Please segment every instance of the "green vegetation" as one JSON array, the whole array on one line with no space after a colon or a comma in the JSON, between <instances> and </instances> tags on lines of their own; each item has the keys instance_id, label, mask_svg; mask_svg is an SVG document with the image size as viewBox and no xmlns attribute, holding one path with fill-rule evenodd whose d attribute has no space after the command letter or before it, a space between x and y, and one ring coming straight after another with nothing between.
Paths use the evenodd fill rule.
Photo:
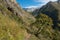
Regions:
<instances>
[{"instance_id":1,"label":"green vegetation","mask_svg":"<svg viewBox=\"0 0 60 40\"><path fill-rule=\"evenodd\" d=\"M7 16L4 16L1 12L0 15L0 40L23 40L24 36L24 31L19 27L22 25L20 25L15 21L11 19Z\"/></svg>"},{"instance_id":2,"label":"green vegetation","mask_svg":"<svg viewBox=\"0 0 60 40\"><path fill-rule=\"evenodd\" d=\"M27 28L28 33L34 34L33 35L35 35L38 39L35 38L35 37L31 37L33 40L37 39L36 40L39 40L40 39L40 40L60 40L59 36L60 37L60 32L58 30L55 30L53 29L53 20L49 17L47 15L40 13L41 14L36 17L37 20L36 21L36 22L31 24L30 27ZM34 39L33 38L34 38Z\"/></svg>"},{"instance_id":3,"label":"green vegetation","mask_svg":"<svg viewBox=\"0 0 60 40\"><path fill-rule=\"evenodd\" d=\"M60 40L60 31L58 29L53 29L54 23L53 22L54 20L50 17L48 15L43 14L43 13L46 13L46 11L48 11L48 8L47 9L44 9L45 11L43 13L41 13L37 16L35 18L31 15L22 10L22 9L19 9L19 7L16 7L16 9L15 10L13 10L13 12L11 11L11 9L8 9L8 7L6 7L6 3L3 0L0 0L0 40L25 40L26 39L26 40ZM57 11L57 10L54 10L54 9L52 10L51 11L54 11L52 12L54 14L53 12L57 13L57 12L55 12L55 11ZM58 26L60 26L60 23L58 23ZM14 14L14 12L18 14ZM56 14L54 15L57 16ZM15 12L16 10L17 12ZM19 13L21 13L20 15ZM37 20L35 21L35 19ZM15 7L13 6L15 8ZM27 32L26 31L27 30ZM15 5L16 6L16 5ZM12 8L13 9L13 8ZM52 9L52 8L51 8ZM17 10L18 10L18 11ZM50 12L50 11L49 11ZM48 12L47 12L48 13ZM56 18L55 18L56 19ZM30 35L31 34L31 35Z\"/></svg>"},{"instance_id":4,"label":"green vegetation","mask_svg":"<svg viewBox=\"0 0 60 40\"><path fill-rule=\"evenodd\" d=\"M19 17L15 15L6 8L5 9L4 5L0 5L0 40L24 40L25 35L23 34L25 33L24 29L20 28L24 26L22 23L22 19L21 21Z\"/></svg>"}]
</instances>

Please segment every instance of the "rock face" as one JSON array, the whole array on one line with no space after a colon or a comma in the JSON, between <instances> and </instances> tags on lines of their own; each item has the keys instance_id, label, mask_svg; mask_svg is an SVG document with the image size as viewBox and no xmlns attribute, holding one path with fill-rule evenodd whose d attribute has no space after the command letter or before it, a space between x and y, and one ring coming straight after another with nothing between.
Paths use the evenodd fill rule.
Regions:
<instances>
[{"instance_id":1,"label":"rock face","mask_svg":"<svg viewBox=\"0 0 60 40\"><path fill-rule=\"evenodd\" d=\"M26 23L29 24L28 22L33 22L31 21L36 19L31 15L23 10L22 11L22 7L21 9L20 7L16 2L16 0L1 0L3 1L6 8L19 17ZM30 19L31 19L31 20L30 21Z\"/></svg>"}]
</instances>

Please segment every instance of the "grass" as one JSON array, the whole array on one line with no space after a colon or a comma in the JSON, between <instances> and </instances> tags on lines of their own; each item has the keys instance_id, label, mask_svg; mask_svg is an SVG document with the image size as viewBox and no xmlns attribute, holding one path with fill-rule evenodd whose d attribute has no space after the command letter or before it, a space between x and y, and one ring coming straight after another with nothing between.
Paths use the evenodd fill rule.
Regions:
<instances>
[{"instance_id":1,"label":"grass","mask_svg":"<svg viewBox=\"0 0 60 40\"><path fill-rule=\"evenodd\" d=\"M25 39L24 38L24 30L21 29L19 24L14 20L10 19L8 16L4 16L1 12L0 15L0 40L18 40L16 39L21 40Z\"/></svg>"},{"instance_id":2,"label":"grass","mask_svg":"<svg viewBox=\"0 0 60 40\"><path fill-rule=\"evenodd\" d=\"M1 9L0 14L0 40L23 40L25 36L24 33L25 33L24 29L20 28L25 26L22 24L22 20L21 20L11 12L6 8L2 5L0 5L0 11ZM19 20L21 21L18 21ZM19 23L18 24L18 22L19 22Z\"/></svg>"}]
</instances>

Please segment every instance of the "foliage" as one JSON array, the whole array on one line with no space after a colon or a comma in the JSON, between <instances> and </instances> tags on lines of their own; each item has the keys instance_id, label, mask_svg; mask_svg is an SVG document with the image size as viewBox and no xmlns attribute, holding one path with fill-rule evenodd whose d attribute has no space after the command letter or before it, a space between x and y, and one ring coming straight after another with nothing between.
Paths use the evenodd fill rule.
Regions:
<instances>
[{"instance_id":1,"label":"foliage","mask_svg":"<svg viewBox=\"0 0 60 40\"><path fill-rule=\"evenodd\" d=\"M27 28L27 31L32 34L33 34L39 38L41 39L43 35L44 39L49 40L50 37L52 40L52 33L54 32L52 28L53 24L53 22L51 18L44 14L41 14L37 16L36 19L37 19L36 22L31 24L30 27Z\"/></svg>"}]
</instances>

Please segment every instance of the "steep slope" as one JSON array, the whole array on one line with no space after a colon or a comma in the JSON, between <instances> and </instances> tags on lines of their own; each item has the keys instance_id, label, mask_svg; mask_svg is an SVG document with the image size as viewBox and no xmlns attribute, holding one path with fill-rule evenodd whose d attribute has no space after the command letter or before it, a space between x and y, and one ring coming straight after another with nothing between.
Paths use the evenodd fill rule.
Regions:
<instances>
[{"instance_id":1,"label":"steep slope","mask_svg":"<svg viewBox=\"0 0 60 40\"><path fill-rule=\"evenodd\" d=\"M19 8L21 7L16 3L16 0L2 0L0 1L2 5L3 5L9 10L20 18L26 23L28 24L34 20L36 19L33 17L33 16L26 12L21 9L23 8ZM1 2L2 1L4 2Z\"/></svg>"},{"instance_id":2,"label":"steep slope","mask_svg":"<svg viewBox=\"0 0 60 40\"><path fill-rule=\"evenodd\" d=\"M1 12L0 10L0 40L23 40L24 38L24 31L19 27L23 27L22 22L23 21L20 21L19 25L16 19L15 21L15 18L10 15L13 14L9 11L3 6L2 5L2 8L0 4L0 9L3 8Z\"/></svg>"},{"instance_id":3,"label":"steep slope","mask_svg":"<svg viewBox=\"0 0 60 40\"><path fill-rule=\"evenodd\" d=\"M17 4L15 0L0 0L0 40L25 40L26 36L25 38L26 34L25 36L26 30L22 28L28 27L25 25L27 25L34 22L35 20L35 18L31 15L28 13L27 13L21 9L19 5Z\"/></svg>"},{"instance_id":4,"label":"steep slope","mask_svg":"<svg viewBox=\"0 0 60 40\"><path fill-rule=\"evenodd\" d=\"M28 34L29 33L36 36L38 39L34 38L37 40L60 40L59 36L60 38L60 31L57 29L54 30L53 27L54 23L53 25L53 20L48 16L45 14L39 13L41 14L37 16L36 19L37 19L36 22L32 23L29 27L27 27Z\"/></svg>"}]
</instances>

